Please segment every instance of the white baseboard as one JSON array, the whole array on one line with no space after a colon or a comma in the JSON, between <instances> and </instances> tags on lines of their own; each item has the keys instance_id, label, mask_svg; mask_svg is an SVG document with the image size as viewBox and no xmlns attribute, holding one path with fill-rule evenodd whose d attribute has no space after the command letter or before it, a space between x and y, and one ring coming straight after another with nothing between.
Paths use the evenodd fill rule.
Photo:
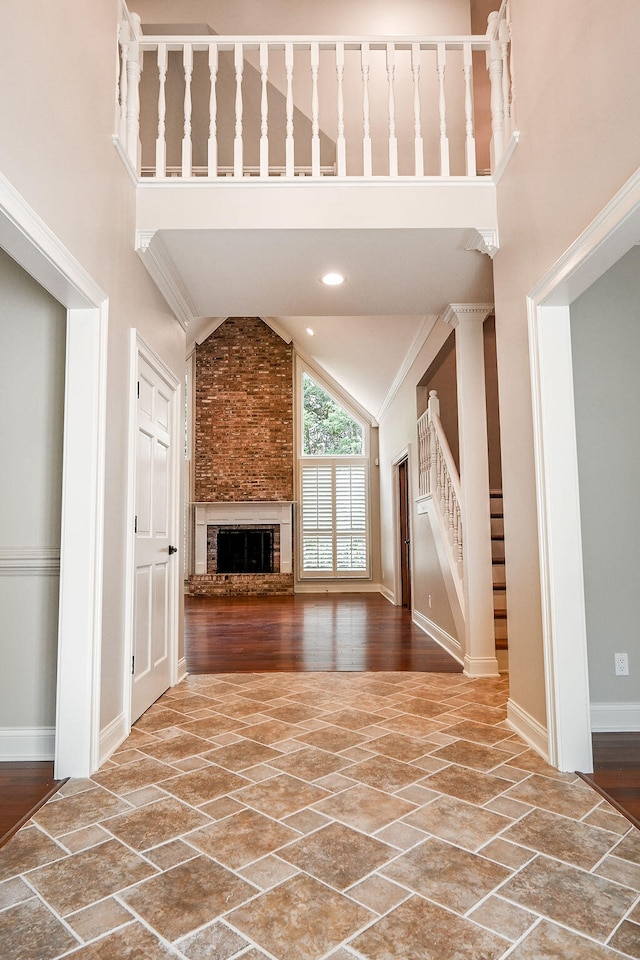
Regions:
<instances>
[{"instance_id":1,"label":"white baseboard","mask_svg":"<svg viewBox=\"0 0 640 960\"><path fill-rule=\"evenodd\" d=\"M384 598L393 605L396 605L395 593L390 589L384 585L380 585L379 591Z\"/></svg>"},{"instance_id":2,"label":"white baseboard","mask_svg":"<svg viewBox=\"0 0 640 960\"><path fill-rule=\"evenodd\" d=\"M601 703L591 703L590 708L592 732L640 732L640 703Z\"/></svg>"},{"instance_id":3,"label":"white baseboard","mask_svg":"<svg viewBox=\"0 0 640 960\"><path fill-rule=\"evenodd\" d=\"M100 731L99 746L99 765L102 766L111 755L129 735L125 713L121 713L116 717Z\"/></svg>"},{"instance_id":4,"label":"white baseboard","mask_svg":"<svg viewBox=\"0 0 640 960\"><path fill-rule=\"evenodd\" d=\"M421 629L432 639L445 649L455 660L461 664L463 663L463 651L460 642L419 612L414 610L412 618L413 623Z\"/></svg>"},{"instance_id":5,"label":"white baseboard","mask_svg":"<svg viewBox=\"0 0 640 960\"><path fill-rule=\"evenodd\" d=\"M308 593L312 594L335 593L381 593L382 589L380 584L367 581L349 580L343 581L300 581L295 583L294 588L294 593L299 593L303 594Z\"/></svg>"},{"instance_id":6,"label":"white baseboard","mask_svg":"<svg viewBox=\"0 0 640 960\"><path fill-rule=\"evenodd\" d=\"M39 727L37 728L0 728L0 761L44 761L55 760L55 727Z\"/></svg>"},{"instance_id":7,"label":"white baseboard","mask_svg":"<svg viewBox=\"0 0 640 960\"><path fill-rule=\"evenodd\" d=\"M548 729L540 723L512 700L509 699L507 705L507 721L513 730L548 763L549 759L548 744Z\"/></svg>"},{"instance_id":8,"label":"white baseboard","mask_svg":"<svg viewBox=\"0 0 640 960\"><path fill-rule=\"evenodd\" d=\"M186 678L187 674L186 662L186 658L182 657L178 662L177 675L177 679L176 683L178 684Z\"/></svg>"}]
</instances>

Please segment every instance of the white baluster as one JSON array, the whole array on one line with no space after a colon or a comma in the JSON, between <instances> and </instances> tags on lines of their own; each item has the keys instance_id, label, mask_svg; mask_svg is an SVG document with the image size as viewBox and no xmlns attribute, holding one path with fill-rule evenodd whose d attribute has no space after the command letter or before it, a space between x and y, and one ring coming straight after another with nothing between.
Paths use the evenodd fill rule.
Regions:
<instances>
[{"instance_id":1,"label":"white baluster","mask_svg":"<svg viewBox=\"0 0 640 960\"><path fill-rule=\"evenodd\" d=\"M188 43L184 45L183 58L185 81L184 108L184 132L182 144L182 178L190 178L192 174L192 152L191 125L192 109L191 86L193 67L193 46Z\"/></svg>"},{"instance_id":2,"label":"white baluster","mask_svg":"<svg viewBox=\"0 0 640 960\"><path fill-rule=\"evenodd\" d=\"M421 53L420 46L417 42L412 45L411 57L414 91L414 131L415 153L415 177L422 177L424 174L424 165L423 142L421 127L421 106L420 89Z\"/></svg>"},{"instance_id":3,"label":"white baluster","mask_svg":"<svg viewBox=\"0 0 640 960\"><path fill-rule=\"evenodd\" d=\"M389 175L392 177L398 177L398 149L396 133L395 108L395 90L394 86L395 74L395 44L389 43L386 46L386 59L388 86L389 141Z\"/></svg>"},{"instance_id":4,"label":"white baluster","mask_svg":"<svg viewBox=\"0 0 640 960\"><path fill-rule=\"evenodd\" d=\"M510 135L512 131L511 121L510 100L510 68L509 57L510 35L510 25L507 19L501 19L499 26L499 39L501 52L502 66L502 98L504 118L504 123L506 138Z\"/></svg>"},{"instance_id":5,"label":"white baluster","mask_svg":"<svg viewBox=\"0 0 640 960\"><path fill-rule=\"evenodd\" d=\"M241 43L234 44L234 61L236 84L235 109L235 128L234 151L234 177L241 178L243 175L243 107L242 86L243 70L244 64L243 47Z\"/></svg>"},{"instance_id":6,"label":"white baluster","mask_svg":"<svg viewBox=\"0 0 640 960\"><path fill-rule=\"evenodd\" d=\"M167 49L166 44L159 44L157 51L157 61L159 80L158 111L158 127L156 143L156 153L155 176L164 178L166 174L166 93L165 89L167 72Z\"/></svg>"},{"instance_id":7,"label":"white baluster","mask_svg":"<svg viewBox=\"0 0 640 960\"><path fill-rule=\"evenodd\" d=\"M476 159L474 129L473 100L472 73L472 51L470 43L465 43L463 51L463 66L465 89L465 124L466 138L465 142L466 150L466 175L472 177L476 175Z\"/></svg>"},{"instance_id":8,"label":"white baluster","mask_svg":"<svg viewBox=\"0 0 640 960\"><path fill-rule=\"evenodd\" d=\"M320 176L320 149L319 126L319 110L318 87L319 61L319 44L315 41L311 45L312 100L312 176Z\"/></svg>"},{"instance_id":9,"label":"white baluster","mask_svg":"<svg viewBox=\"0 0 640 960\"><path fill-rule=\"evenodd\" d=\"M268 44L261 41L260 46L261 97L261 127L260 150L260 177L268 177L269 173L269 153L268 130Z\"/></svg>"},{"instance_id":10,"label":"white baluster","mask_svg":"<svg viewBox=\"0 0 640 960\"><path fill-rule=\"evenodd\" d=\"M294 124L293 120L294 114L293 85L294 55L293 43L285 43L285 52L286 90L286 134L285 157L285 175L288 177L293 177L295 173L294 152Z\"/></svg>"},{"instance_id":11,"label":"white baluster","mask_svg":"<svg viewBox=\"0 0 640 960\"><path fill-rule=\"evenodd\" d=\"M217 93L216 88L218 69L218 47L216 42L210 42L208 58L209 62L210 86L209 115L208 160L208 177L218 177L218 155L217 132Z\"/></svg>"},{"instance_id":12,"label":"white baluster","mask_svg":"<svg viewBox=\"0 0 640 960\"><path fill-rule=\"evenodd\" d=\"M344 93L343 89L345 64L344 49L344 43L337 42L336 47L337 102L337 132L336 149L337 175L343 178L346 174L346 149L344 115Z\"/></svg>"},{"instance_id":13,"label":"white baluster","mask_svg":"<svg viewBox=\"0 0 640 960\"><path fill-rule=\"evenodd\" d=\"M129 39L129 27L125 20L120 25L121 46L120 44L121 63L119 87L119 138L122 146L126 146L127 130L128 72L127 67L128 61Z\"/></svg>"},{"instance_id":14,"label":"white baluster","mask_svg":"<svg viewBox=\"0 0 640 960\"><path fill-rule=\"evenodd\" d=\"M140 18L137 14L132 14L131 18L134 23L134 38L130 41L127 52L126 88L127 94L126 123L126 142L127 154L137 173L140 171L141 153L141 147L139 135L139 124L140 106L139 87L142 70L142 55L137 37L139 36Z\"/></svg>"},{"instance_id":15,"label":"white baluster","mask_svg":"<svg viewBox=\"0 0 640 960\"><path fill-rule=\"evenodd\" d=\"M370 123L370 101L369 90L370 68L370 48L368 43L363 43L361 47L361 65L363 85L363 175L369 178L372 174L372 147Z\"/></svg>"},{"instance_id":16,"label":"white baluster","mask_svg":"<svg viewBox=\"0 0 640 960\"><path fill-rule=\"evenodd\" d=\"M450 176L449 142L447 135L446 112L445 78L446 66L446 48L444 43L438 43L437 50L437 70L439 90L439 114L440 136L440 172L441 176Z\"/></svg>"},{"instance_id":17,"label":"white baluster","mask_svg":"<svg viewBox=\"0 0 640 960\"><path fill-rule=\"evenodd\" d=\"M516 102L516 94L514 64L513 48L511 44L512 35L511 26L511 0L507 0L505 15L508 33L509 49L509 93L510 133L517 131Z\"/></svg>"},{"instance_id":18,"label":"white baluster","mask_svg":"<svg viewBox=\"0 0 640 960\"><path fill-rule=\"evenodd\" d=\"M491 39L487 52L487 64L489 72L491 91L490 103L491 107L491 124L492 130L491 153L491 167L494 171L503 153L504 137L504 113L502 83L502 59L499 41ZM487 33L492 37L494 30L494 21L500 15L495 10L489 16L488 20L489 24Z\"/></svg>"}]
</instances>

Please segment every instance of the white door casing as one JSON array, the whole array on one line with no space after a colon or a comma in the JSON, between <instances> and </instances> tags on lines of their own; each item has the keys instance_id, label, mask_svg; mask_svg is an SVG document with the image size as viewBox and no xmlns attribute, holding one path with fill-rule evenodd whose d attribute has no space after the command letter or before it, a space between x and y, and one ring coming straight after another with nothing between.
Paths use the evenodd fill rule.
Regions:
<instances>
[{"instance_id":1,"label":"white door casing","mask_svg":"<svg viewBox=\"0 0 640 960\"><path fill-rule=\"evenodd\" d=\"M177 618L180 565L177 552L169 552L177 545L179 489L177 439L178 381L137 337L136 341L135 440L133 583L131 630L131 724L175 681L177 665Z\"/></svg>"}]
</instances>

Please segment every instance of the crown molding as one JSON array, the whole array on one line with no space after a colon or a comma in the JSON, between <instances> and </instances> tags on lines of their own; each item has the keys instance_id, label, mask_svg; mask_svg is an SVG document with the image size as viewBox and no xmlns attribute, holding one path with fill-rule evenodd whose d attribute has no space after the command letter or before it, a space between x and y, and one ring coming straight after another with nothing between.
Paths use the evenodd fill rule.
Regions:
<instances>
[{"instance_id":1,"label":"crown molding","mask_svg":"<svg viewBox=\"0 0 640 960\"><path fill-rule=\"evenodd\" d=\"M276 333L285 343L289 344L292 342L293 338L285 329L277 319L278 318L262 316L259 318Z\"/></svg>"},{"instance_id":2,"label":"crown molding","mask_svg":"<svg viewBox=\"0 0 640 960\"><path fill-rule=\"evenodd\" d=\"M136 230L135 249L153 280L180 324L185 330L190 322L198 316L196 309L190 298L182 279L161 237L157 231L149 230Z\"/></svg>"},{"instance_id":3,"label":"crown molding","mask_svg":"<svg viewBox=\"0 0 640 960\"><path fill-rule=\"evenodd\" d=\"M428 338L437 321L438 317L434 315L426 315L422 320L418 330L408 350L388 392L376 415L376 420L381 421L396 396L410 369Z\"/></svg>"},{"instance_id":4,"label":"crown molding","mask_svg":"<svg viewBox=\"0 0 640 960\"><path fill-rule=\"evenodd\" d=\"M455 328L462 322L477 322L482 323L494 312L494 304L490 303L468 304L458 304L454 303L448 305L442 317L443 322L448 324Z\"/></svg>"}]
</instances>

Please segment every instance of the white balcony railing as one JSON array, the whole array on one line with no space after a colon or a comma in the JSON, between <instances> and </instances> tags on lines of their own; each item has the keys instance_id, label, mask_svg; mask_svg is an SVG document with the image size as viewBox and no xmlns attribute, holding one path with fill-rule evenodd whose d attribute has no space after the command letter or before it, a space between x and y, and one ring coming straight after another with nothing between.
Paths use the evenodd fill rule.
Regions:
<instances>
[{"instance_id":1,"label":"white balcony railing","mask_svg":"<svg viewBox=\"0 0 640 960\"><path fill-rule=\"evenodd\" d=\"M137 15L124 14L121 25L116 137L136 176L157 179L307 177L477 177L495 170L512 127L508 0L499 13L492 13L486 36L420 38L155 36L144 35Z\"/></svg>"}]
</instances>

